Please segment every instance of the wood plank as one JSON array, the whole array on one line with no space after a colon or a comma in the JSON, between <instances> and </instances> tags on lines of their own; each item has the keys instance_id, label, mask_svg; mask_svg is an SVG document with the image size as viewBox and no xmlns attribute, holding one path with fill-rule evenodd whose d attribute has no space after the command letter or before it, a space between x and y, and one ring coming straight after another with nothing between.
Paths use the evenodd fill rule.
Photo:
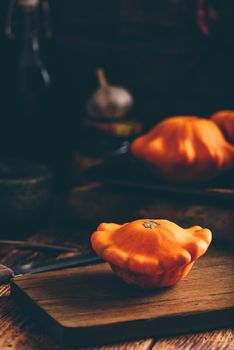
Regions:
<instances>
[{"instance_id":1,"label":"wood plank","mask_svg":"<svg viewBox=\"0 0 234 350\"><path fill-rule=\"evenodd\" d=\"M190 335L175 337L158 340L154 346L152 350L208 350L234 350L234 329L226 329L217 331L202 333Z\"/></svg>"},{"instance_id":2,"label":"wood plank","mask_svg":"<svg viewBox=\"0 0 234 350\"><path fill-rule=\"evenodd\" d=\"M1 317L0 320L0 348L3 350L7 350L10 348L13 350L25 349L27 345L27 350L41 350L43 345L43 350L61 350L62 348L56 344L51 342L51 340L44 335L36 328L28 325L32 324L31 319L22 314L22 310L17 307L12 300L5 301L4 307L2 302L0 308ZM153 350L203 350L204 348L207 350L232 350L234 346L234 330L224 330L177 337L162 339L157 342L153 348ZM127 343L122 344L108 345L101 347L87 348L81 350L149 350L153 341L149 339L144 341ZM4 290L10 289L4 286ZM7 324L5 323L7 318ZM5 320L3 324L3 319Z\"/></svg>"},{"instance_id":3,"label":"wood plank","mask_svg":"<svg viewBox=\"0 0 234 350\"><path fill-rule=\"evenodd\" d=\"M53 342L43 334L40 334L40 330L32 323L31 318L24 315L22 315L22 310L14 303L12 299L4 298L4 302L0 301L0 346L1 350L9 350L10 347L13 350L22 350L27 348L27 350L62 350L62 348ZM204 348L207 350L232 350L234 347L234 329L229 329L227 330L222 330L183 336L161 339L154 345L153 350L203 350ZM108 345L101 347L89 348L81 349L84 350L147 350L151 348L152 340L149 339L145 341L112 345ZM9 295L9 286L4 286L0 291L1 296Z\"/></svg>"},{"instance_id":4,"label":"wood plank","mask_svg":"<svg viewBox=\"0 0 234 350\"><path fill-rule=\"evenodd\" d=\"M30 315L26 315L24 311L20 306L15 303L11 297L1 297L0 302L0 349L3 350L25 350L23 349L32 350L61 350L61 347L46 336L43 333L31 319Z\"/></svg>"},{"instance_id":5,"label":"wood plank","mask_svg":"<svg viewBox=\"0 0 234 350\"><path fill-rule=\"evenodd\" d=\"M8 349L16 350L61 350L65 349L45 335L41 329L31 319L30 315L26 315L23 309L14 302L12 298L9 298L9 286L4 286L0 291L1 298L0 303L0 350L10 350ZM138 342L134 342L123 344L118 344L110 346L105 346L101 348L94 348L89 350L99 349L97 350L134 350L132 349L147 350L150 348L153 340L149 339Z\"/></svg>"},{"instance_id":6,"label":"wood plank","mask_svg":"<svg viewBox=\"0 0 234 350\"><path fill-rule=\"evenodd\" d=\"M155 335L159 335L188 332L227 326L234 323L234 287L233 283L234 275L234 256L226 250L216 249L211 249L209 253L198 262L188 277L176 286L162 290L155 291L143 291L127 286L116 278L106 264L33 275L17 276L13 283L15 296L18 297L24 307L30 310L33 317L37 317L46 330L62 343L70 346L76 344L85 345L100 344L124 340L138 339Z\"/></svg>"},{"instance_id":7,"label":"wood plank","mask_svg":"<svg viewBox=\"0 0 234 350\"><path fill-rule=\"evenodd\" d=\"M148 339L146 340L145 340L134 342L123 343L121 344L107 345L99 347L86 348L82 348L79 350L149 350L151 349L153 344L153 340L152 339Z\"/></svg>"}]
</instances>

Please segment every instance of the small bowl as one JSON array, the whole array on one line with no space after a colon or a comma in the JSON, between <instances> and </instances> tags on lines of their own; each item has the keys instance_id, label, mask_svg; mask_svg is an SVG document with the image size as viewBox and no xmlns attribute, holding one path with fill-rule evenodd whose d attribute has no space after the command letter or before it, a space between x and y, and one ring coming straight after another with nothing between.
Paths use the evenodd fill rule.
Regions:
<instances>
[{"instance_id":1,"label":"small bowl","mask_svg":"<svg viewBox=\"0 0 234 350\"><path fill-rule=\"evenodd\" d=\"M0 224L7 225L7 228L11 227L24 228L35 226L39 223L42 223L44 218L48 216L53 196L54 173L44 164L33 163L23 160L5 159L0 161Z\"/></svg>"}]
</instances>

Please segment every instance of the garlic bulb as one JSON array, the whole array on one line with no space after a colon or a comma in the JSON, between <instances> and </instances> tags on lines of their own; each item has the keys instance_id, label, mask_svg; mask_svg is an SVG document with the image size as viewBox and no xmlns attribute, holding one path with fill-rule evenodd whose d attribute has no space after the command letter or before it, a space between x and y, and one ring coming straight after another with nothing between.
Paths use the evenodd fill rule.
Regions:
<instances>
[{"instance_id":1,"label":"garlic bulb","mask_svg":"<svg viewBox=\"0 0 234 350\"><path fill-rule=\"evenodd\" d=\"M121 87L115 86L111 86L107 81L103 69L98 69L97 74L99 83L99 87L94 93L89 100L87 106L87 111L89 115L95 118L103 118L101 117L110 118L119 118L123 117L128 110L133 106L133 97L127 89Z\"/></svg>"}]
</instances>

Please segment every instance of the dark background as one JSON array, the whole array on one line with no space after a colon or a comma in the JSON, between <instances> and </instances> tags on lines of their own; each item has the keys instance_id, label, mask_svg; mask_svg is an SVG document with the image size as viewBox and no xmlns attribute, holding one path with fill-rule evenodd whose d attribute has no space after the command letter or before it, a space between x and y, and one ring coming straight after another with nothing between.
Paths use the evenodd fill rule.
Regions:
<instances>
[{"instance_id":1,"label":"dark background","mask_svg":"<svg viewBox=\"0 0 234 350\"><path fill-rule=\"evenodd\" d=\"M54 96L52 111L47 121L51 135L51 141L67 147L75 147L76 139L80 126L80 120L85 116L84 107L87 99L97 85L95 71L98 66L104 67L109 81L118 85L124 85L132 91L136 102L135 117L141 119L146 127L166 116L178 114L194 114L207 116L217 109L234 108L234 4L232 0L213 0L212 5L218 15L218 20L211 24L211 36L208 37L201 33L197 25L196 12L197 0L120 0L116 1L102 0L50 0L51 12L54 35L52 41L43 43L44 59L47 63L53 80L53 92ZM19 119L18 111L14 109L14 99L12 93L14 82L14 69L12 69L16 55L14 44L4 37L4 26L8 1L0 0L0 63L1 139L8 139L12 142L11 131L14 126L14 120ZM35 130L40 121L35 120Z\"/></svg>"}]
</instances>

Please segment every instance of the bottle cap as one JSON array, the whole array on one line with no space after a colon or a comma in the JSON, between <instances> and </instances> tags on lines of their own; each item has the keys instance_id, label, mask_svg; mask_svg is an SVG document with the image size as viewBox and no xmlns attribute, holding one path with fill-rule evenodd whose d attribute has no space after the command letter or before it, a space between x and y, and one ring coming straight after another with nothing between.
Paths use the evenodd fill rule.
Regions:
<instances>
[{"instance_id":1,"label":"bottle cap","mask_svg":"<svg viewBox=\"0 0 234 350\"><path fill-rule=\"evenodd\" d=\"M20 6L31 7L37 6L39 2L39 0L18 0L18 2Z\"/></svg>"}]
</instances>

